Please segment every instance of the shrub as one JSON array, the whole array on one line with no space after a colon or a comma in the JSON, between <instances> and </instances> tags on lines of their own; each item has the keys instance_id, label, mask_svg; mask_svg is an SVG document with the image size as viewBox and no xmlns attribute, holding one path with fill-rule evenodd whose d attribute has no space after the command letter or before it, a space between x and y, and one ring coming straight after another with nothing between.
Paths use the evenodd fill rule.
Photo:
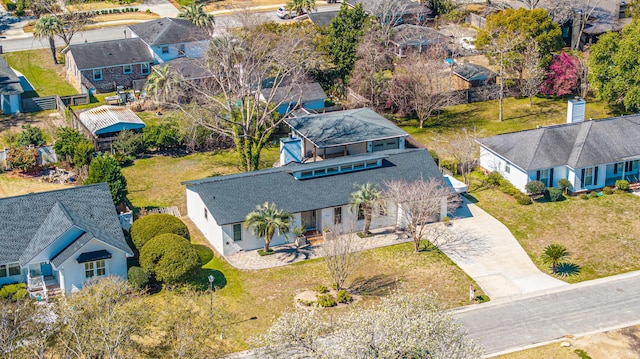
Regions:
<instances>
[{"instance_id":1,"label":"shrub","mask_svg":"<svg viewBox=\"0 0 640 359\"><path fill-rule=\"evenodd\" d=\"M552 202L560 201L565 198L564 197L562 190L558 189L559 188L550 187L545 190L545 199Z\"/></svg>"},{"instance_id":2,"label":"shrub","mask_svg":"<svg viewBox=\"0 0 640 359\"><path fill-rule=\"evenodd\" d=\"M103 154L103 155L95 157L91 162L88 175L84 183L85 184L89 184L107 182L112 196L113 201L116 205L124 202L127 192L127 181L121 171L121 167L115 158L107 154Z\"/></svg>"},{"instance_id":3,"label":"shrub","mask_svg":"<svg viewBox=\"0 0 640 359\"><path fill-rule=\"evenodd\" d=\"M587 200L588 198L587 194L585 193L581 193L579 196L580 199Z\"/></svg>"},{"instance_id":4,"label":"shrub","mask_svg":"<svg viewBox=\"0 0 640 359\"><path fill-rule=\"evenodd\" d=\"M540 194L545 192L546 187L544 183L540 181L536 180L535 181L531 181L526 184L525 187L526 191L530 194Z\"/></svg>"},{"instance_id":5,"label":"shrub","mask_svg":"<svg viewBox=\"0 0 640 359\"><path fill-rule=\"evenodd\" d=\"M22 147L10 147L6 155L6 161L9 166L14 169L17 169L28 172L35 170L37 167L38 150L34 148Z\"/></svg>"},{"instance_id":6,"label":"shrub","mask_svg":"<svg viewBox=\"0 0 640 359\"><path fill-rule=\"evenodd\" d=\"M168 285L184 282L199 271L202 265L198 251L187 239L176 234L169 233L156 236L147 242L140 251L140 266L149 273L155 275L156 279Z\"/></svg>"},{"instance_id":7,"label":"shrub","mask_svg":"<svg viewBox=\"0 0 640 359\"><path fill-rule=\"evenodd\" d=\"M26 290L26 283L14 283L12 284L6 284L0 288L0 299L6 299L15 300L23 298L25 294L29 294Z\"/></svg>"},{"instance_id":8,"label":"shrub","mask_svg":"<svg viewBox=\"0 0 640 359\"><path fill-rule=\"evenodd\" d=\"M318 305L325 308L328 307L333 307L337 305L337 304L334 298L329 294L324 294L322 295L318 295L316 296Z\"/></svg>"},{"instance_id":9,"label":"shrub","mask_svg":"<svg viewBox=\"0 0 640 359\"><path fill-rule=\"evenodd\" d=\"M596 191L592 191L589 193L589 197L594 198L598 197L597 196L597 195Z\"/></svg>"},{"instance_id":10,"label":"shrub","mask_svg":"<svg viewBox=\"0 0 640 359\"><path fill-rule=\"evenodd\" d=\"M451 221L450 217L446 216L444 217L443 217L442 221L445 226L450 226L452 224Z\"/></svg>"},{"instance_id":11,"label":"shrub","mask_svg":"<svg viewBox=\"0 0 640 359\"><path fill-rule=\"evenodd\" d=\"M571 188L571 183L568 179L564 178L563 178L558 181L558 185L563 192L566 193L569 188Z\"/></svg>"},{"instance_id":12,"label":"shrub","mask_svg":"<svg viewBox=\"0 0 640 359\"><path fill-rule=\"evenodd\" d=\"M322 294L328 292L328 288L326 286L322 285L317 285L312 289L315 291Z\"/></svg>"},{"instance_id":13,"label":"shrub","mask_svg":"<svg viewBox=\"0 0 640 359\"><path fill-rule=\"evenodd\" d=\"M37 147L45 144L46 142L43 135L41 129L37 127L33 127L29 124L22 125L23 130L20 134L17 139L17 144L20 146L26 146L33 145Z\"/></svg>"},{"instance_id":14,"label":"shrub","mask_svg":"<svg viewBox=\"0 0 640 359\"><path fill-rule=\"evenodd\" d=\"M148 14L151 14L151 10L150 9L146 9L146 11L144 11Z\"/></svg>"},{"instance_id":15,"label":"shrub","mask_svg":"<svg viewBox=\"0 0 640 359\"><path fill-rule=\"evenodd\" d=\"M504 180L504 177L499 173L500 172L494 171L488 174L487 181L490 185L497 186L501 184L502 180Z\"/></svg>"},{"instance_id":16,"label":"shrub","mask_svg":"<svg viewBox=\"0 0 640 359\"><path fill-rule=\"evenodd\" d=\"M135 289L141 289L145 287L148 283L149 279L149 275L141 267L134 266L129 269L128 273L128 277L130 285Z\"/></svg>"},{"instance_id":17,"label":"shrub","mask_svg":"<svg viewBox=\"0 0 640 359\"><path fill-rule=\"evenodd\" d=\"M509 194L512 190L514 187L508 180L504 179L503 179L499 181L499 189L504 193L505 193Z\"/></svg>"},{"instance_id":18,"label":"shrub","mask_svg":"<svg viewBox=\"0 0 640 359\"><path fill-rule=\"evenodd\" d=\"M141 133L137 133L133 131L125 130L117 133L116 139L113 143L113 147L116 151L128 156L136 156L146 151L146 147Z\"/></svg>"},{"instance_id":19,"label":"shrub","mask_svg":"<svg viewBox=\"0 0 640 359\"><path fill-rule=\"evenodd\" d=\"M188 229L184 223L177 217L167 214L151 214L134 221L130 231L133 243L139 251L150 239L162 234L166 234L168 233L177 235L189 240L190 236Z\"/></svg>"},{"instance_id":20,"label":"shrub","mask_svg":"<svg viewBox=\"0 0 640 359\"><path fill-rule=\"evenodd\" d=\"M610 195L614 193L614 191L611 187L607 186L603 188L603 192L607 195Z\"/></svg>"},{"instance_id":21,"label":"shrub","mask_svg":"<svg viewBox=\"0 0 640 359\"><path fill-rule=\"evenodd\" d=\"M620 190L625 191L629 191L629 182L625 180L617 180L615 183L615 187Z\"/></svg>"},{"instance_id":22,"label":"shrub","mask_svg":"<svg viewBox=\"0 0 640 359\"><path fill-rule=\"evenodd\" d=\"M336 296L339 303L350 303L353 299L351 295L345 290L341 290L337 292Z\"/></svg>"},{"instance_id":23,"label":"shrub","mask_svg":"<svg viewBox=\"0 0 640 359\"><path fill-rule=\"evenodd\" d=\"M275 251L273 249L269 249L266 253L264 250L265 249L258 249L257 252L260 256L266 256L270 255L275 254Z\"/></svg>"},{"instance_id":24,"label":"shrub","mask_svg":"<svg viewBox=\"0 0 640 359\"><path fill-rule=\"evenodd\" d=\"M531 199L528 195L521 193L515 197L518 204L523 205L528 205L532 204L532 200Z\"/></svg>"},{"instance_id":25,"label":"shrub","mask_svg":"<svg viewBox=\"0 0 640 359\"><path fill-rule=\"evenodd\" d=\"M301 304L305 306L312 306L317 302L309 300L304 300L299 298L298 301Z\"/></svg>"}]
</instances>

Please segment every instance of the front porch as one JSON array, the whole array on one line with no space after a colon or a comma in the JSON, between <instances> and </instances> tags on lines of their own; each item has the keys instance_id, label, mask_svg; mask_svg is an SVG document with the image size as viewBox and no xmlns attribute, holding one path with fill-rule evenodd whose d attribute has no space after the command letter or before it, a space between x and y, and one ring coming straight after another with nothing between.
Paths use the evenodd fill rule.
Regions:
<instances>
[{"instance_id":1,"label":"front porch","mask_svg":"<svg viewBox=\"0 0 640 359\"><path fill-rule=\"evenodd\" d=\"M46 262L42 262L40 263L32 263L28 265L27 278L27 289L31 298L39 301L42 300L47 300L51 297L63 293L57 277L59 272L53 270L50 263Z\"/></svg>"}]
</instances>

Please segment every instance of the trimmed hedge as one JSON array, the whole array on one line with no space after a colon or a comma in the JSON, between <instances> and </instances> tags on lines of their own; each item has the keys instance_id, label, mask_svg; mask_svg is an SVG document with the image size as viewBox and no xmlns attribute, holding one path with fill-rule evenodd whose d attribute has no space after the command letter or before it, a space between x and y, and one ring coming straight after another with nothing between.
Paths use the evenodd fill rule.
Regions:
<instances>
[{"instance_id":1,"label":"trimmed hedge","mask_svg":"<svg viewBox=\"0 0 640 359\"><path fill-rule=\"evenodd\" d=\"M174 234L190 240L190 235L187 226L177 217L167 214L150 214L135 221L132 226L130 232L132 240L137 249L141 250L144 245L151 239L162 234Z\"/></svg>"},{"instance_id":2,"label":"trimmed hedge","mask_svg":"<svg viewBox=\"0 0 640 359\"><path fill-rule=\"evenodd\" d=\"M168 233L156 236L147 242L142 248L140 252L140 265L142 269L151 274L155 275L156 280L168 285L185 282L199 271L202 265L197 248L190 243L187 239L175 234Z\"/></svg>"},{"instance_id":3,"label":"trimmed hedge","mask_svg":"<svg viewBox=\"0 0 640 359\"><path fill-rule=\"evenodd\" d=\"M615 183L615 187L620 190L623 191L629 191L630 187L629 182L625 180L617 180Z\"/></svg>"},{"instance_id":4,"label":"trimmed hedge","mask_svg":"<svg viewBox=\"0 0 640 359\"><path fill-rule=\"evenodd\" d=\"M132 266L128 271L128 277L130 285L135 289L139 290L147 286L149 281L149 277L148 273L141 268L136 266Z\"/></svg>"},{"instance_id":5,"label":"trimmed hedge","mask_svg":"<svg viewBox=\"0 0 640 359\"><path fill-rule=\"evenodd\" d=\"M550 187L545 190L545 199L551 202L555 202L560 201L564 199L563 191L560 189L552 187Z\"/></svg>"},{"instance_id":6,"label":"trimmed hedge","mask_svg":"<svg viewBox=\"0 0 640 359\"><path fill-rule=\"evenodd\" d=\"M535 195L544 193L546 188L545 184L541 181L535 180L536 181L531 181L526 184L525 187L526 191L530 194L534 194Z\"/></svg>"}]
</instances>

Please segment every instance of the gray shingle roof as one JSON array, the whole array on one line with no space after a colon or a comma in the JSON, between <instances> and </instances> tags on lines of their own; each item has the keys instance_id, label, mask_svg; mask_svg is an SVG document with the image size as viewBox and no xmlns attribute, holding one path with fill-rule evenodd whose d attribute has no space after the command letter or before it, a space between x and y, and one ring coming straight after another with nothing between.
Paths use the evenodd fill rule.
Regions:
<instances>
[{"instance_id":1,"label":"gray shingle roof","mask_svg":"<svg viewBox=\"0 0 640 359\"><path fill-rule=\"evenodd\" d=\"M72 227L79 227L90 236L98 239L128 254L133 255L125 240L107 184L99 184L5 198L0 198L0 263L19 262L23 265L33 258L65 232ZM81 235L75 242L86 237Z\"/></svg>"},{"instance_id":2,"label":"gray shingle roof","mask_svg":"<svg viewBox=\"0 0 640 359\"><path fill-rule=\"evenodd\" d=\"M409 24L402 24L395 27L392 37L392 42L398 46L404 46L402 47L410 46L414 47L423 46L431 46L441 44L447 44L451 42L450 38L433 29L428 27Z\"/></svg>"},{"instance_id":3,"label":"gray shingle roof","mask_svg":"<svg viewBox=\"0 0 640 359\"><path fill-rule=\"evenodd\" d=\"M171 18L163 18L127 26L127 27L149 46L165 45L190 42L211 39L211 35L206 31L198 27L188 20Z\"/></svg>"},{"instance_id":4,"label":"gray shingle roof","mask_svg":"<svg viewBox=\"0 0 640 359\"><path fill-rule=\"evenodd\" d=\"M328 98L318 81L313 83L301 84L296 84L278 87L272 97L272 102L276 103L297 102L300 98L299 102L303 103L316 100L323 100ZM271 89L265 89L266 97L270 97Z\"/></svg>"},{"instance_id":5,"label":"gray shingle roof","mask_svg":"<svg viewBox=\"0 0 640 359\"><path fill-rule=\"evenodd\" d=\"M170 66L170 71L179 75L182 80L190 80L208 78L212 76L210 72L207 69L205 59L201 58L194 58L182 57L152 66L155 68L162 68L165 66Z\"/></svg>"},{"instance_id":6,"label":"gray shingle roof","mask_svg":"<svg viewBox=\"0 0 640 359\"><path fill-rule=\"evenodd\" d=\"M470 63L466 63L461 65L454 67L453 71L456 75L469 82L474 81L484 81L492 78L496 78L497 74L487 68L480 65Z\"/></svg>"},{"instance_id":7,"label":"gray shingle roof","mask_svg":"<svg viewBox=\"0 0 640 359\"><path fill-rule=\"evenodd\" d=\"M3 57L0 57L0 94L12 94L23 93L24 91L21 85L18 77L15 72L11 69L6 61Z\"/></svg>"},{"instance_id":8,"label":"gray shingle roof","mask_svg":"<svg viewBox=\"0 0 640 359\"><path fill-rule=\"evenodd\" d=\"M437 178L445 183L443 177L428 151L424 149L382 151L366 155L359 155L364 158L386 155L382 167L328 176L299 180L295 179L291 172L316 166L320 163L299 164L233 175L216 177L184 182L189 189L198 193L219 225L243 222L247 214L266 201L273 202L280 208L286 209L294 213L322 208L326 208L348 204L351 193L356 190L355 186L369 182L381 185L386 181L403 179L407 181L421 179ZM344 161L353 161L354 156L347 156L321 162L326 164Z\"/></svg>"},{"instance_id":9,"label":"gray shingle roof","mask_svg":"<svg viewBox=\"0 0 640 359\"><path fill-rule=\"evenodd\" d=\"M139 63L153 63L154 59L149 49L144 42L136 38L123 39L71 45L64 51L71 52L75 61L77 67L81 70Z\"/></svg>"},{"instance_id":10,"label":"gray shingle roof","mask_svg":"<svg viewBox=\"0 0 640 359\"><path fill-rule=\"evenodd\" d=\"M302 136L310 141L320 148L349 144L388 138L408 136L407 133L383 117L368 108L363 108L359 109L331 112L321 114L296 117L291 117L284 120L289 126Z\"/></svg>"},{"instance_id":11,"label":"gray shingle roof","mask_svg":"<svg viewBox=\"0 0 640 359\"><path fill-rule=\"evenodd\" d=\"M534 170L566 165L574 169L640 158L640 115L630 115L599 120L545 127L537 129L499 135L479 140L482 145L503 157L524 170Z\"/></svg>"},{"instance_id":12,"label":"gray shingle roof","mask_svg":"<svg viewBox=\"0 0 640 359\"><path fill-rule=\"evenodd\" d=\"M312 12L308 14L308 16L312 23L316 25L321 27L328 26L333 19L337 16L338 12L339 11L330 11L326 12Z\"/></svg>"}]
</instances>

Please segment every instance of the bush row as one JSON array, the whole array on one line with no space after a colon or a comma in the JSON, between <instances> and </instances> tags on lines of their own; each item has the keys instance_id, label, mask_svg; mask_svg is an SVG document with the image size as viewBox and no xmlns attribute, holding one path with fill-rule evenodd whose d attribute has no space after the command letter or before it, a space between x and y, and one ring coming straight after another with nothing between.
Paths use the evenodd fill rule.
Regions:
<instances>
[{"instance_id":1,"label":"bush row","mask_svg":"<svg viewBox=\"0 0 640 359\"><path fill-rule=\"evenodd\" d=\"M500 191L506 194L508 194L515 198L518 204L524 205L528 205L532 203L531 198L513 186L510 181L504 179L502 175L495 171L489 174L487 178L488 183L493 186L497 186Z\"/></svg>"}]
</instances>

